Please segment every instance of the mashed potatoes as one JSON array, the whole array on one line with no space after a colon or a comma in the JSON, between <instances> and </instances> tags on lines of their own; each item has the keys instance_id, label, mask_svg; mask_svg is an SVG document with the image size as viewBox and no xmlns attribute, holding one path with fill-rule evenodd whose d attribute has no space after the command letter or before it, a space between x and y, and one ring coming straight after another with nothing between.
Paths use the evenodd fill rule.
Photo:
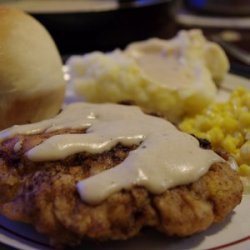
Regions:
<instances>
[{"instance_id":1,"label":"mashed potatoes","mask_svg":"<svg viewBox=\"0 0 250 250\"><path fill-rule=\"evenodd\" d=\"M180 129L186 132L191 133L199 137L208 139L211 143L214 149L222 149L233 155L239 166L239 174L244 177L243 179L246 188L250 193L250 92L243 88L239 88L233 91L228 101L221 103L216 103L212 104L200 114L190 118L186 118L179 126Z\"/></svg>"},{"instance_id":2,"label":"mashed potatoes","mask_svg":"<svg viewBox=\"0 0 250 250\"><path fill-rule=\"evenodd\" d=\"M82 56L77 56L71 57L67 64L68 64L73 84L78 95L82 95L87 101L96 102L130 102L139 105L148 112L156 113L165 117L176 124L183 116L198 113L212 101L214 100L217 91L215 83L223 78L229 67L227 59L222 49L217 45L207 41L199 30L193 30L191 31L182 31L174 38L170 40L152 39L146 41L130 44L125 51L118 50L108 53L95 52Z\"/></svg>"}]
</instances>

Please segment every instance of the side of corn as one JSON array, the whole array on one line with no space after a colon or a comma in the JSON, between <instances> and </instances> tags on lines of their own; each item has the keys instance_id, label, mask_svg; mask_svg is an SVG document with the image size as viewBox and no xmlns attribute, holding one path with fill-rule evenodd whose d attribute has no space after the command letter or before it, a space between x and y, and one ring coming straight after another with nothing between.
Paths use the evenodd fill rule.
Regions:
<instances>
[{"instance_id":1,"label":"side of corn","mask_svg":"<svg viewBox=\"0 0 250 250\"><path fill-rule=\"evenodd\" d=\"M239 165L238 171L241 176L250 177L250 92L241 87L232 92L229 100L223 103L215 103L211 105L200 114L193 117L186 118L179 124L179 128L184 131L195 135L202 138L208 139L211 143L214 149L223 149L233 156Z\"/></svg>"}]
</instances>

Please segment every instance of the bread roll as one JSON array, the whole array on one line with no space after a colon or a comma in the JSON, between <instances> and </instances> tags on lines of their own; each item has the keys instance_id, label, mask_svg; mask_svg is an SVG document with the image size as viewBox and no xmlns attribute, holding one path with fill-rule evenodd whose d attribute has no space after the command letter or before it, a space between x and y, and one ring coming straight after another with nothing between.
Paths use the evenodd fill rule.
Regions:
<instances>
[{"instance_id":1,"label":"bread roll","mask_svg":"<svg viewBox=\"0 0 250 250\"><path fill-rule=\"evenodd\" d=\"M65 81L63 77L61 58L54 42L48 32L39 22L29 15L19 10L2 7L0 7L0 130L13 125L34 122L51 117L58 113L63 103L65 91Z\"/></svg>"}]
</instances>

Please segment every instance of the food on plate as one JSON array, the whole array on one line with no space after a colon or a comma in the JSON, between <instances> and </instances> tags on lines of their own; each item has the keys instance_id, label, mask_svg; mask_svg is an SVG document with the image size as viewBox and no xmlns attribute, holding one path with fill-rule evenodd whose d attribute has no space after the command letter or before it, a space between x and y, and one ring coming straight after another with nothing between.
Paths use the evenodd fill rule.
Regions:
<instances>
[{"instance_id":1,"label":"food on plate","mask_svg":"<svg viewBox=\"0 0 250 250\"><path fill-rule=\"evenodd\" d=\"M12 125L38 121L47 118L51 117L58 113L63 103L65 90L65 81L63 76L61 59L55 44L49 34L43 26L32 17L18 10L2 7L0 7L0 118L0 130Z\"/></svg>"},{"instance_id":2,"label":"food on plate","mask_svg":"<svg viewBox=\"0 0 250 250\"><path fill-rule=\"evenodd\" d=\"M227 72L229 67L228 60L224 52L217 44L207 41L200 30L193 30L189 31L180 31L177 36L170 40L164 40L155 38L140 42L131 43L124 51L118 49L109 53L95 52L90 53L83 56L72 56L67 63L69 69L71 80L75 88L77 95L83 96L87 101L96 102L129 102L140 106L147 112L155 113L165 117L174 122L178 122L184 115L196 113L200 111L215 99L217 91L215 82L218 84Z\"/></svg>"},{"instance_id":3,"label":"food on plate","mask_svg":"<svg viewBox=\"0 0 250 250\"><path fill-rule=\"evenodd\" d=\"M50 237L51 243L56 246L65 245L76 245L87 239L102 241L109 240L124 240L137 235L145 227L150 227L169 235L184 237L203 231L214 223L221 222L240 203L242 196L242 185L237 173L230 166L226 160L208 148L207 144L186 133L181 132L169 122L161 118L144 114L138 107L114 104L101 104L75 103L65 107L59 115L51 119L32 124L15 126L0 132L0 213L10 219L33 224L38 231Z\"/></svg>"},{"instance_id":4,"label":"food on plate","mask_svg":"<svg viewBox=\"0 0 250 250\"><path fill-rule=\"evenodd\" d=\"M231 154L236 161L239 167L237 168L242 178L246 192L250 192L250 92L242 87L233 91L230 96L229 100L221 103L214 103L212 104L200 114L193 117L188 117L179 124L179 128L184 131L195 135L200 138L204 138L210 141L214 149L218 150L222 149Z\"/></svg>"}]
</instances>

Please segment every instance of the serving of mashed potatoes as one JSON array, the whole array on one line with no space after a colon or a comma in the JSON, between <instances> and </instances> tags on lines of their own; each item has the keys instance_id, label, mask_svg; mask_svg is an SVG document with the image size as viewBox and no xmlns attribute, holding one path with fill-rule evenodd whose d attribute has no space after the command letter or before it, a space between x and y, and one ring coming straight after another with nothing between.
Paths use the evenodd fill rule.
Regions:
<instances>
[{"instance_id":1,"label":"serving of mashed potatoes","mask_svg":"<svg viewBox=\"0 0 250 250\"><path fill-rule=\"evenodd\" d=\"M175 123L179 122L184 116L198 113L216 98L217 89L215 83L220 81L228 71L229 66L227 58L224 52L217 44L207 41L200 30L193 30L189 31L181 31L172 40L164 40L156 38L130 44L124 51L118 49L109 53L95 52L87 54L83 56L72 56L67 63L70 73L72 82L77 94L83 96L87 101L94 102L129 102L142 107L145 111L158 114L165 117Z\"/></svg>"}]
</instances>

